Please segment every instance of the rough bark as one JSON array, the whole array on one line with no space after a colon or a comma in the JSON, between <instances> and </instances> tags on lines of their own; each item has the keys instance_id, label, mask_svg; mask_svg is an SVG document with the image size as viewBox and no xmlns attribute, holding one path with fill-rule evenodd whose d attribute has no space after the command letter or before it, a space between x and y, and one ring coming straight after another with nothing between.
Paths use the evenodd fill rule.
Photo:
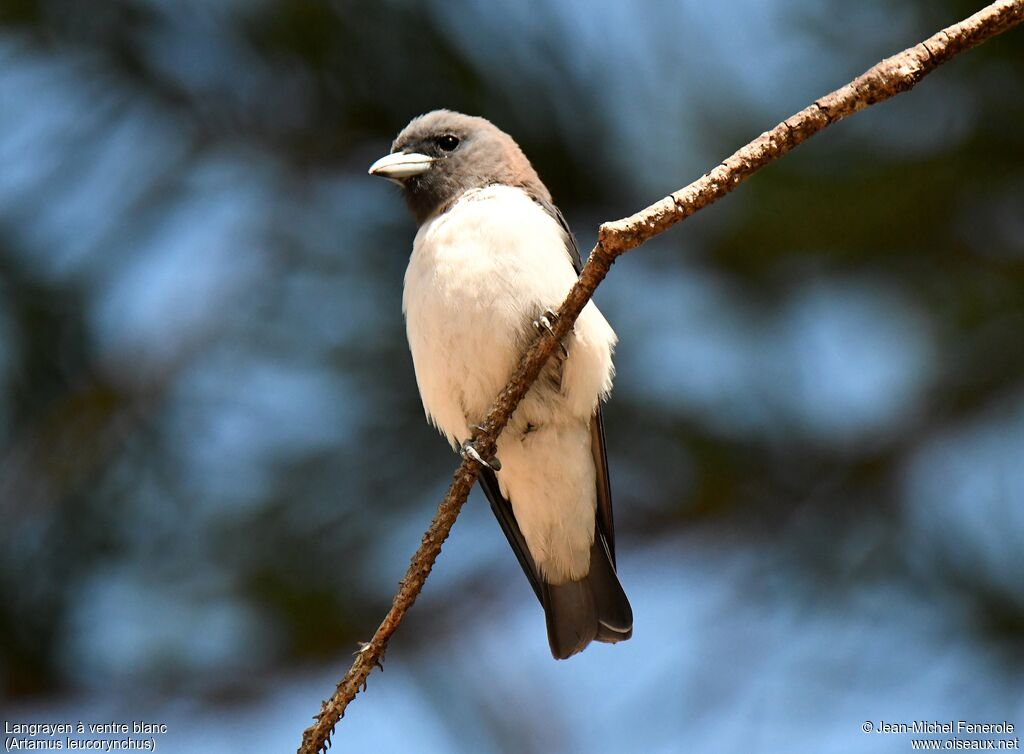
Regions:
<instances>
[{"instance_id":1,"label":"rough bark","mask_svg":"<svg viewBox=\"0 0 1024 754\"><path fill-rule=\"evenodd\" d=\"M1000 0L918 44L880 62L844 86L824 96L747 144L699 179L629 217L600 226L598 241L572 290L560 308L552 333L544 332L534 340L472 440L481 458L493 457L497 437L546 362L618 257L728 194L759 169L765 167L828 126L860 110L909 90L940 64L1024 21L1024 0ZM324 701L315 721L305 732L297 754L317 754L328 747L335 726L376 665L380 666L389 640L418 595L480 470L475 462L465 459L456 471L450 487L410 563L390 609L371 640L364 645L329 700Z\"/></svg>"}]
</instances>

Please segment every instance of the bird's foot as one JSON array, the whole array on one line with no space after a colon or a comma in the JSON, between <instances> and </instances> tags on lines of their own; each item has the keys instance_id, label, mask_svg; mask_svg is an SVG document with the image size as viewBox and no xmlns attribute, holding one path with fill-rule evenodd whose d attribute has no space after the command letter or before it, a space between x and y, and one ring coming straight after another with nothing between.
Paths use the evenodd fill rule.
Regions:
<instances>
[{"instance_id":1,"label":"bird's foot","mask_svg":"<svg viewBox=\"0 0 1024 754\"><path fill-rule=\"evenodd\" d=\"M485 460L473 446L471 442L467 441L463 445L460 452L463 458L468 458L474 460L482 466L496 472L501 470L502 467L498 457L492 457L489 461Z\"/></svg>"},{"instance_id":2,"label":"bird's foot","mask_svg":"<svg viewBox=\"0 0 1024 754\"><path fill-rule=\"evenodd\" d=\"M539 332L546 331L554 337L555 335L553 328L554 324L558 322L558 314L548 308L537 320L532 323L535 329ZM559 340L558 343L563 357L568 357L568 351L564 343Z\"/></svg>"}]
</instances>

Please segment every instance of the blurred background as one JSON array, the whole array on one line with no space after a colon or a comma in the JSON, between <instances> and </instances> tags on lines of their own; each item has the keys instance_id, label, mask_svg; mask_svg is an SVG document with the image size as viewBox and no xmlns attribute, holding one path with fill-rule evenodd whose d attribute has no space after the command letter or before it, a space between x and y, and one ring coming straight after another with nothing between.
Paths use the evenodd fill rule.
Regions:
<instances>
[{"instance_id":1,"label":"blurred background","mask_svg":"<svg viewBox=\"0 0 1024 754\"><path fill-rule=\"evenodd\" d=\"M624 216L695 179L749 139L877 62L985 5L955 0L844 3L795 0L626 4L610 2L199 0L1 0L0 24L0 705L8 722L144 720L168 724L159 752L288 752L380 620L458 460L423 418L400 314L401 283L415 229L395 186L365 175L411 116L442 106L487 116L520 141L588 250L600 221ZM908 736L861 734L863 720L1024 720L1024 29L956 58L911 92L827 130L726 199L618 262L596 299L620 335L616 391L606 410L622 579L636 611L635 639L555 664L548 651L542 614L482 496L475 490L418 603L394 639L386 664L341 723L334 743L351 752L906 752Z\"/></svg>"}]
</instances>

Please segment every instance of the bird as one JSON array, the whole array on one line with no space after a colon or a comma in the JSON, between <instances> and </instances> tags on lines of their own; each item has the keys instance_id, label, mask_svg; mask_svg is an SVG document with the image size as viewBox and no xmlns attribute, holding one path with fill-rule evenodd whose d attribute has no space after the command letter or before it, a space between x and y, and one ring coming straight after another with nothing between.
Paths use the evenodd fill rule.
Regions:
<instances>
[{"instance_id":1,"label":"bird","mask_svg":"<svg viewBox=\"0 0 1024 754\"><path fill-rule=\"evenodd\" d=\"M567 659L595 641L614 644L632 637L633 615L616 568L613 515L602 407L610 393L614 371L612 355L618 337L592 300L586 306L497 439L494 459L481 458L469 441L539 329L551 329L559 307L581 271L581 258L574 236L534 168L513 138L486 119L441 108L415 118L395 137L390 152L370 165L369 174L397 182L418 226L404 280L402 303L417 385L427 418L463 456L469 455L480 463L479 482L504 533L543 608L550 649L554 659Z\"/></svg>"}]
</instances>

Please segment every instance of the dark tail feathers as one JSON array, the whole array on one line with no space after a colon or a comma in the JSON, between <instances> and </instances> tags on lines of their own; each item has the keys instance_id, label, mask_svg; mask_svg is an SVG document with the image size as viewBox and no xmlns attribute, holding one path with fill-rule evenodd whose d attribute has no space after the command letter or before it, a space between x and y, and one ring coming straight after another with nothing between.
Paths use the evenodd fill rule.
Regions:
<instances>
[{"instance_id":1,"label":"dark tail feathers","mask_svg":"<svg viewBox=\"0 0 1024 754\"><path fill-rule=\"evenodd\" d=\"M581 580L558 585L541 582L541 599L545 612L549 642L552 654L557 659L565 659L581 651L593 640L609 643L623 641L631 638L633 620L631 607L619 581L604 538L598 530L591 552L590 572Z\"/></svg>"}]
</instances>

